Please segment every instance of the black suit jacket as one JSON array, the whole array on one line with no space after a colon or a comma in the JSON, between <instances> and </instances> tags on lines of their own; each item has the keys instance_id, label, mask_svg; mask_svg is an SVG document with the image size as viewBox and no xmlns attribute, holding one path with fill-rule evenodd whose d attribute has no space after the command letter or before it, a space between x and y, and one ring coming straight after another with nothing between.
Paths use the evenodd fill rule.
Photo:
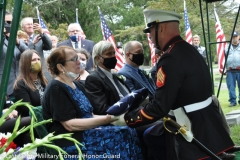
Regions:
<instances>
[{"instance_id":1,"label":"black suit jacket","mask_svg":"<svg viewBox=\"0 0 240 160\"><path fill-rule=\"evenodd\" d=\"M120 100L119 94L118 93L115 87L109 79L99 67L97 67L95 71L92 72L87 78L85 82L85 87L88 98L90 101L92 105L94 110L93 113L99 115L106 115L106 110L115 103ZM112 75L117 77L117 78L128 90L130 93L130 90L124 82L115 75L114 74Z\"/></svg>"},{"instance_id":2,"label":"black suit jacket","mask_svg":"<svg viewBox=\"0 0 240 160\"><path fill-rule=\"evenodd\" d=\"M81 39L81 48L83 48L87 50L91 56L92 57L92 52L94 44L94 42L90 40L85 39ZM64 41L58 44L57 43L57 47L62 46L68 46L73 48L72 44L70 39L68 39ZM93 62L92 58L91 58L90 58L87 64L86 69L88 71L92 69L93 67Z\"/></svg>"}]
</instances>

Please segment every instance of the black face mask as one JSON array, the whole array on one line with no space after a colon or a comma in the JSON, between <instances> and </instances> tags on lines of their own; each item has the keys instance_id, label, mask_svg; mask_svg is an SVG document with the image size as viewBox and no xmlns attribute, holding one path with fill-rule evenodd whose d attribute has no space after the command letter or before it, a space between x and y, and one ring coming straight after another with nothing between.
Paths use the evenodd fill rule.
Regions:
<instances>
[{"instance_id":1,"label":"black face mask","mask_svg":"<svg viewBox=\"0 0 240 160\"><path fill-rule=\"evenodd\" d=\"M117 61L116 57L106 58L103 57L99 55L101 57L104 59L103 65L107 68L110 69L114 69L117 63Z\"/></svg>"},{"instance_id":2,"label":"black face mask","mask_svg":"<svg viewBox=\"0 0 240 160\"><path fill-rule=\"evenodd\" d=\"M135 54L129 53L132 54L132 59L129 58L130 60L139 66L143 65L144 59L144 55L142 54Z\"/></svg>"}]
</instances>

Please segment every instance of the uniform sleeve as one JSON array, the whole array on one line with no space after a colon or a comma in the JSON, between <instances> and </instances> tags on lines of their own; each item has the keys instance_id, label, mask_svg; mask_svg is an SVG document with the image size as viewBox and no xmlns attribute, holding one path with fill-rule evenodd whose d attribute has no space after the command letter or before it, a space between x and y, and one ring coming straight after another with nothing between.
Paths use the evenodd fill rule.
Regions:
<instances>
[{"instance_id":1,"label":"uniform sleeve","mask_svg":"<svg viewBox=\"0 0 240 160\"><path fill-rule=\"evenodd\" d=\"M144 125L149 124L158 120L162 118L167 115L173 106L175 102L175 100L177 96L178 90L182 81L182 78L179 65L166 65L169 64L174 64L171 59L170 56L164 56L165 58L162 57L161 60L162 61L159 66L156 73L157 75L157 80L155 81L159 82L154 96L153 100L151 101L143 107L132 111L125 114L125 120L128 126L133 127L138 127ZM175 71L177 72L172 72Z\"/></svg>"},{"instance_id":2,"label":"uniform sleeve","mask_svg":"<svg viewBox=\"0 0 240 160\"><path fill-rule=\"evenodd\" d=\"M107 103L106 94L105 96L104 86L103 88L102 84L98 78L94 76L89 75L86 80L85 83L85 87L87 95L94 109L94 113L97 114L105 115L106 114L106 110L110 107L109 106Z\"/></svg>"},{"instance_id":3,"label":"uniform sleeve","mask_svg":"<svg viewBox=\"0 0 240 160\"><path fill-rule=\"evenodd\" d=\"M76 118L77 116L77 112L75 107L73 106L76 106L76 102L75 102L70 94L69 92L68 94L67 88L62 88L65 86L61 86L54 84L56 85L51 86L49 94L47 95L51 110L52 117L54 121L65 121Z\"/></svg>"}]
</instances>

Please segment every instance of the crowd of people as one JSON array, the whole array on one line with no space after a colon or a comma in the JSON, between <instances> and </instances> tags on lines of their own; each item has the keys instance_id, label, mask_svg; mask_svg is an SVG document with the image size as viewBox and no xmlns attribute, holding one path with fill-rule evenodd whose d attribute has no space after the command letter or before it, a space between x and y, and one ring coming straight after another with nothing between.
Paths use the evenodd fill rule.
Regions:
<instances>
[{"instance_id":1,"label":"crowd of people","mask_svg":"<svg viewBox=\"0 0 240 160\"><path fill-rule=\"evenodd\" d=\"M45 34L39 23L33 23L33 17L24 17L21 22L22 30L18 30L7 90L6 103L3 112L7 110L11 101L17 101L21 99L35 107L42 106L42 115L44 119L53 119L52 123L46 124L47 131L56 134L73 133L72 137L82 143L81 149L83 154L92 155L106 155L113 159L120 155L120 159L143 160L153 159L160 160L180 160L207 159L211 157L196 145L191 143L180 134L174 135L165 130L163 119L166 115L181 125L186 125L186 130L207 148L224 160L231 160L235 158L234 152L240 150L240 146L235 146L230 137L230 132L218 101L212 94L212 88L210 74L206 62L205 48L200 45L200 38L197 34L193 38L193 46L189 44L180 37L179 26L181 15L174 12L159 10L143 10L148 24L143 33L149 33L156 48L156 65L152 68L150 76L140 69L144 61L144 50L141 42L135 41L130 41L123 45L118 42L117 47L122 51L125 58L125 64L117 73L113 71L116 65L117 61L113 44L107 41L100 41L95 44L93 41L80 38L81 28L78 23L70 23L67 30L69 39L59 43L57 36ZM132 92L145 87L148 91L148 96L139 106L135 106L121 115L108 115L106 110ZM29 125L31 120L28 107L19 107L8 115L8 119L0 128L0 132L8 132L12 130L17 117L21 115L22 119L20 127ZM230 92L231 107L236 105L235 85L233 85L237 76L240 80L238 65L229 65L227 67L227 81ZM78 151L75 145L66 139L53 141L70 155L77 155ZM10 33L5 28L4 33L4 41L0 67L0 79L1 81ZM232 46L229 52L229 61L234 61L240 44L236 42L234 37ZM21 146L29 142L30 138L27 133L15 141ZM12 14L6 11L5 23L11 24ZM239 35L236 31L233 36Z\"/></svg>"}]
</instances>

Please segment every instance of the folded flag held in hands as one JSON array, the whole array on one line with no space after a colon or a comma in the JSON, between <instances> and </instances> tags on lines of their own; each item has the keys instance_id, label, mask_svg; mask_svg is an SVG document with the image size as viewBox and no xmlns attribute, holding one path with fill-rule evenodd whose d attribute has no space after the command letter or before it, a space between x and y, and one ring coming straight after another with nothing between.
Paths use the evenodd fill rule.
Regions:
<instances>
[{"instance_id":1,"label":"folded flag held in hands","mask_svg":"<svg viewBox=\"0 0 240 160\"><path fill-rule=\"evenodd\" d=\"M111 115L120 115L124 113L128 110L133 108L134 107L138 107L140 103L144 101L148 94L148 89L144 88L141 89L137 90L136 90L130 93L124 97L116 103L109 108L106 112Z\"/></svg>"}]
</instances>

